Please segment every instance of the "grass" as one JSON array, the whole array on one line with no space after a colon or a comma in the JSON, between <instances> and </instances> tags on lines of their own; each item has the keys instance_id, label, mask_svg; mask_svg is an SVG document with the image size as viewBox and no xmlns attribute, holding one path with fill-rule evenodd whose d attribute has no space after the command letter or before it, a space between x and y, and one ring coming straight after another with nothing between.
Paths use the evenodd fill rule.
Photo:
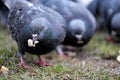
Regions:
<instances>
[{"instance_id":1,"label":"grass","mask_svg":"<svg viewBox=\"0 0 120 80\"><path fill-rule=\"evenodd\" d=\"M16 53L17 53L17 47L15 42L11 38L7 30L0 30L0 62L1 66L5 66L6 67L9 69L8 73L6 73L0 72L0 80L120 80L120 64L117 63L115 59L117 55L119 55L118 51L120 50L119 44L111 44L105 41L104 38L107 36L106 33L96 33L88 45L85 46L83 52L80 52L80 54L85 53L87 54L83 59L82 56L77 56L77 58L73 57L74 58L64 59L64 60L59 58L59 57L54 50L51 53L44 56L47 62L50 63L50 66L46 67L40 67L35 65L34 62L38 58L34 55L26 54L25 56L25 60L27 64L31 66L31 68L29 69L25 69L19 66L19 60ZM106 35L103 35L104 34Z\"/></svg>"},{"instance_id":2,"label":"grass","mask_svg":"<svg viewBox=\"0 0 120 80\"><path fill-rule=\"evenodd\" d=\"M106 32L102 33L103 32L99 32L95 34L93 38L88 45L87 44L85 48L88 48L86 50L91 52L92 54L96 54L100 56L105 59L112 59L110 58L115 59L116 59L117 56L120 55L119 50L120 52L120 46L119 48L120 44L119 43L115 44L116 43L111 43L106 41L105 38L108 36Z\"/></svg>"}]
</instances>

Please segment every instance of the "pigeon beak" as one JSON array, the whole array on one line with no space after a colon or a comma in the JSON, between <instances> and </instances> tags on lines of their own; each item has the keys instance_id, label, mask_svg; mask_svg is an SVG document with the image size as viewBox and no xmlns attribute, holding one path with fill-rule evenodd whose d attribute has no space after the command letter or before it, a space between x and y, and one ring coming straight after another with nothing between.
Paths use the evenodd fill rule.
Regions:
<instances>
[{"instance_id":1,"label":"pigeon beak","mask_svg":"<svg viewBox=\"0 0 120 80\"><path fill-rule=\"evenodd\" d=\"M37 34L33 34L32 37L32 39L28 39L28 46L31 47L35 47L37 43L38 45L39 41L37 39Z\"/></svg>"},{"instance_id":2,"label":"pigeon beak","mask_svg":"<svg viewBox=\"0 0 120 80\"><path fill-rule=\"evenodd\" d=\"M39 43L37 36L37 34L33 34L32 36L33 40L34 45L35 44Z\"/></svg>"},{"instance_id":3,"label":"pigeon beak","mask_svg":"<svg viewBox=\"0 0 120 80\"><path fill-rule=\"evenodd\" d=\"M78 39L77 43L80 44L84 43L83 42L82 40L81 42L82 35L81 34L77 34L76 37Z\"/></svg>"},{"instance_id":4,"label":"pigeon beak","mask_svg":"<svg viewBox=\"0 0 120 80\"><path fill-rule=\"evenodd\" d=\"M81 40L82 36L81 34L76 34L75 37L79 40Z\"/></svg>"},{"instance_id":5,"label":"pigeon beak","mask_svg":"<svg viewBox=\"0 0 120 80\"><path fill-rule=\"evenodd\" d=\"M33 41L36 41L37 39L37 34L33 34L32 37Z\"/></svg>"}]
</instances>

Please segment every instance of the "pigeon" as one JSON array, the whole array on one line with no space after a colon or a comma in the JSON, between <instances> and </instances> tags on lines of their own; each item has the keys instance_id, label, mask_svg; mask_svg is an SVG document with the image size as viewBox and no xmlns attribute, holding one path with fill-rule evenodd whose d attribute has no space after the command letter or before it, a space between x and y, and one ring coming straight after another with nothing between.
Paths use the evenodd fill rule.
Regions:
<instances>
[{"instance_id":1,"label":"pigeon","mask_svg":"<svg viewBox=\"0 0 120 80\"><path fill-rule=\"evenodd\" d=\"M99 7L98 2L100 0L91 0L91 3L86 7L91 11L89 12L93 12L91 13L96 17L97 17L98 11L98 5Z\"/></svg>"},{"instance_id":2,"label":"pigeon","mask_svg":"<svg viewBox=\"0 0 120 80\"><path fill-rule=\"evenodd\" d=\"M7 18L9 11L8 9L1 0L0 1L0 19L1 27L6 28L7 26Z\"/></svg>"},{"instance_id":3,"label":"pigeon","mask_svg":"<svg viewBox=\"0 0 120 80\"><path fill-rule=\"evenodd\" d=\"M100 0L70 0L72 1L80 4L81 5L85 6L89 11L90 9L90 13L91 11L93 15L96 16L97 16L98 12L97 9L98 11L98 5L99 7L98 2Z\"/></svg>"},{"instance_id":4,"label":"pigeon","mask_svg":"<svg viewBox=\"0 0 120 80\"><path fill-rule=\"evenodd\" d=\"M48 65L43 59L41 56L41 55L46 54L55 49L57 45L59 45L62 41L63 43L66 33L65 26L66 24L63 17L60 14L53 10L49 8L44 6L41 4L38 5L40 6L35 5L30 2L23 0L11 0L11 2L6 2L9 0L7 0L3 3L5 3L9 9L8 22L8 26L11 36L16 42L18 46L18 56L20 59L20 66L24 67L25 68L29 68L29 66L25 64L24 60L23 56L24 57L25 52L26 52L37 55L39 60L37 63L40 66L48 66Z\"/></svg>"},{"instance_id":5,"label":"pigeon","mask_svg":"<svg viewBox=\"0 0 120 80\"><path fill-rule=\"evenodd\" d=\"M101 30L102 28L102 31L105 27L105 22L99 15L99 9L100 5L99 4L100 0L72 0L72 1L80 4L81 5L85 6L94 16L96 20L97 24L97 30Z\"/></svg>"},{"instance_id":6,"label":"pigeon","mask_svg":"<svg viewBox=\"0 0 120 80\"><path fill-rule=\"evenodd\" d=\"M120 12L116 13L112 16L112 18L111 23L109 27L110 27L110 35L114 43L115 42L120 42L120 21L119 23L120 17Z\"/></svg>"},{"instance_id":7,"label":"pigeon","mask_svg":"<svg viewBox=\"0 0 120 80\"><path fill-rule=\"evenodd\" d=\"M115 31L114 30L119 23L118 21L116 22L114 21L119 20L119 16L118 19L116 19L118 18L114 16L118 16L118 14L120 10L120 0L108 0L110 1L106 0L100 0L99 3L99 9L98 7L99 11L99 15L104 21L106 25L106 27L108 31L109 34L109 38L107 38L107 41L112 42L114 42L113 37L112 39L113 35L111 35L117 32ZM118 30L119 28L118 27L117 28Z\"/></svg>"},{"instance_id":8,"label":"pigeon","mask_svg":"<svg viewBox=\"0 0 120 80\"><path fill-rule=\"evenodd\" d=\"M42 4L53 9L61 14L65 19L67 24L66 27L66 36L62 44L64 45L68 45L78 47L82 47L88 43L94 34L96 30L96 22L94 17L91 12L84 7L85 6L80 5L77 3L73 2L69 0L43 0ZM61 47L59 46L56 48L58 53L60 56L64 56L63 53L62 49L60 49Z\"/></svg>"},{"instance_id":9,"label":"pigeon","mask_svg":"<svg viewBox=\"0 0 120 80\"><path fill-rule=\"evenodd\" d=\"M102 26L106 27L108 31L109 35L109 38L108 36L107 41L112 42L118 42L120 41L119 36L120 35L119 30L120 24L119 26L119 21L120 17L119 19L120 5L120 0L108 0L110 1L106 0L92 0L92 1L92 3L87 6L89 10L93 13L94 17L95 15L97 19L98 17L97 21L98 19L98 24L99 28L103 28ZM75 0L73 1L79 2L81 3L87 1L85 0ZM91 1L91 0L87 0L88 2Z\"/></svg>"}]
</instances>

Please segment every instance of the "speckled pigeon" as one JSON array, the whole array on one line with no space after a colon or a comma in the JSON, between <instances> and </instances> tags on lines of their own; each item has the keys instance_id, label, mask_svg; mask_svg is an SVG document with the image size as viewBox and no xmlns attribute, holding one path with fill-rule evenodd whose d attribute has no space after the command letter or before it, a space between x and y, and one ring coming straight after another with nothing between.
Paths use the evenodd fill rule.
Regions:
<instances>
[{"instance_id":1,"label":"speckled pigeon","mask_svg":"<svg viewBox=\"0 0 120 80\"><path fill-rule=\"evenodd\" d=\"M42 4L44 4L44 5L49 7L55 10L61 14L65 19L67 24L66 30L67 32L64 42L61 44L74 46L78 47L81 47L89 42L93 35L96 29L96 22L94 17L86 8L81 5L80 5L77 3L73 2L69 0L41 0L43 1ZM63 56L63 53L61 49L59 48L61 47L57 47L57 50L59 54Z\"/></svg>"},{"instance_id":2,"label":"speckled pigeon","mask_svg":"<svg viewBox=\"0 0 120 80\"><path fill-rule=\"evenodd\" d=\"M48 53L54 49L56 48L56 46L60 44L64 40L66 32L65 27L65 23L64 19L60 14L53 10L44 6L41 4L38 5L40 6L35 6L35 5L29 2L22 0L11 0L12 2L13 3L9 2L8 1L8 5L7 2L8 0L4 3L9 7L10 12L8 18L8 24L10 32L10 33L12 37L16 42L18 46L18 55L20 58L20 65L26 68L30 67L26 65L24 61L23 56L25 53L26 52L34 54L38 56L39 60L37 63L41 66L48 66L48 64L44 61L40 55L42 55Z\"/></svg>"}]
</instances>

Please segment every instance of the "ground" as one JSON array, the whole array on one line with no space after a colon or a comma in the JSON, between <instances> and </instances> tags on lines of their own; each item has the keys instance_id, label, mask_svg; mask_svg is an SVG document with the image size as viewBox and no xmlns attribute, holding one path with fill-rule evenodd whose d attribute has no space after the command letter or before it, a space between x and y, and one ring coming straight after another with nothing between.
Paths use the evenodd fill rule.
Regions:
<instances>
[{"instance_id":1,"label":"ground","mask_svg":"<svg viewBox=\"0 0 120 80\"><path fill-rule=\"evenodd\" d=\"M8 31L6 30L0 30L0 65L3 66L4 66L10 70L6 73L5 73L1 71L0 74L0 80L120 80L120 64L116 61L116 57L119 55L120 55L119 51L120 49L119 44L115 44L106 42L104 38L108 35L104 32L96 32L96 33L92 39L89 44L84 47L83 51L78 52L78 53L75 57L75 52L65 52L74 55L73 57L66 59L62 59L57 55L55 51L52 51L52 52L48 54L43 56L45 59L50 65L51 66L45 67L40 67L34 64L34 63L37 59L38 58L34 55L26 54L25 56L25 60L27 64L31 66L31 68L29 69L25 69L19 66L19 60L16 53L17 53L17 47L15 41L11 39L11 38Z\"/></svg>"}]
</instances>

